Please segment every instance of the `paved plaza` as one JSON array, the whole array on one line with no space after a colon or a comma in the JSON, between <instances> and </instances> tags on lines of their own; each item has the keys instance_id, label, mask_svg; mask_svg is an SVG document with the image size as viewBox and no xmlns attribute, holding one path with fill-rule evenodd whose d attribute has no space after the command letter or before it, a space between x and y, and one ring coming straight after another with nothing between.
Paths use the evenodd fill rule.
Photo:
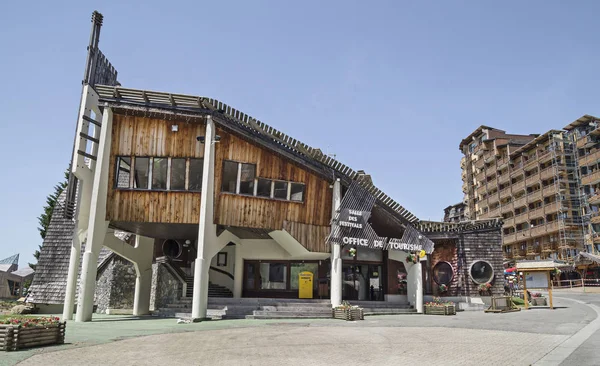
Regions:
<instances>
[{"instance_id":1,"label":"paved plaza","mask_svg":"<svg viewBox=\"0 0 600 366\"><path fill-rule=\"evenodd\" d=\"M145 365L166 364L223 365L295 365L368 364L391 365L405 364L424 365L541 365L600 365L600 357L595 356L595 350L600 343L600 321L595 304L600 305L600 295L559 294L554 303L560 308L554 310L540 309L504 314L486 314L482 312L462 312L454 316L407 315L367 317L364 321L346 322L327 319L315 320L229 320L177 325L174 319L148 319L135 320L125 317L99 317L92 323L69 323L67 330L67 345L34 350L2 354L0 364L39 365Z\"/></svg>"}]
</instances>

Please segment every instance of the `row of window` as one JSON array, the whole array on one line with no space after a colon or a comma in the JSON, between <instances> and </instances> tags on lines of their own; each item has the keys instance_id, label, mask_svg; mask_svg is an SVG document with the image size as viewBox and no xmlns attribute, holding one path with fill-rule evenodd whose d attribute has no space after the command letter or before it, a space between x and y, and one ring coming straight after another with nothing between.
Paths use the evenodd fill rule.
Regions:
<instances>
[{"instance_id":1,"label":"row of window","mask_svg":"<svg viewBox=\"0 0 600 366\"><path fill-rule=\"evenodd\" d=\"M221 191L238 194L249 195L260 197L293 201L302 203L304 199L305 185L300 183L269 179L256 177L256 165L252 164L240 163L232 161L224 161L222 175Z\"/></svg>"},{"instance_id":2,"label":"row of window","mask_svg":"<svg viewBox=\"0 0 600 366\"><path fill-rule=\"evenodd\" d=\"M200 191L201 187L203 171L203 159L197 159L154 157L117 157L117 168L115 180L115 184L116 188L130 189L151 190L194 191Z\"/></svg>"},{"instance_id":3,"label":"row of window","mask_svg":"<svg viewBox=\"0 0 600 366\"><path fill-rule=\"evenodd\" d=\"M123 189L158 190L187 191L201 191L203 168L203 159L188 158L140 157L121 156L117 158L115 181L115 187ZM266 198L304 202L305 184L299 183L256 177L256 165L224 160L222 175L221 191L226 192Z\"/></svg>"}]
</instances>

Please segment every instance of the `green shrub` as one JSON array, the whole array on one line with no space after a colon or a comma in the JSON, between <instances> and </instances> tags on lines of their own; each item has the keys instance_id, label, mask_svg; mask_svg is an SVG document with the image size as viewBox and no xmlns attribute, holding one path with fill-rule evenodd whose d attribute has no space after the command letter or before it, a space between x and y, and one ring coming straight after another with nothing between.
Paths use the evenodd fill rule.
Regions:
<instances>
[{"instance_id":1,"label":"green shrub","mask_svg":"<svg viewBox=\"0 0 600 366\"><path fill-rule=\"evenodd\" d=\"M515 305L524 305L524 300L518 297L512 297L512 300Z\"/></svg>"}]
</instances>

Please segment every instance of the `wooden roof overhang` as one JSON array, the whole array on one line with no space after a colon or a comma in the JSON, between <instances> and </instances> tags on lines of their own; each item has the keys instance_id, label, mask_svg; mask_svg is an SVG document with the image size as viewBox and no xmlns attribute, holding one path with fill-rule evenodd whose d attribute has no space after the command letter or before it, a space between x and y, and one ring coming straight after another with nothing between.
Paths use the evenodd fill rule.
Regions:
<instances>
[{"instance_id":1,"label":"wooden roof overhang","mask_svg":"<svg viewBox=\"0 0 600 366\"><path fill-rule=\"evenodd\" d=\"M502 219L498 218L493 219L477 220L472 220L455 223L447 222L420 221L416 228L427 236L430 240L449 239L455 239L459 238L463 235L473 232L483 232L488 231L501 230L503 223Z\"/></svg>"},{"instance_id":2,"label":"wooden roof overhang","mask_svg":"<svg viewBox=\"0 0 600 366\"><path fill-rule=\"evenodd\" d=\"M555 134L560 134L563 132L559 130L550 130L545 133L536 137L532 140L528 142L510 154L510 158L514 158L518 156L527 151L538 144L546 141Z\"/></svg>"},{"instance_id":3,"label":"wooden roof overhang","mask_svg":"<svg viewBox=\"0 0 600 366\"><path fill-rule=\"evenodd\" d=\"M570 131L577 127L585 125L595 120L599 120L600 119L594 116L590 115L585 115L572 122L563 128L565 130Z\"/></svg>"},{"instance_id":4,"label":"wooden roof overhang","mask_svg":"<svg viewBox=\"0 0 600 366\"><path fill-rule=\"evenodd\" d=\"M117 112L134 113L147 116L153 114L172 120L197 121L211 115L218 126L271 150L310 170L331 182L337 177L345 186L349 186L352 181L356 181L373 195L376 199L375 205L390 216L391 221L403 226L407 224L416 225L419 221L417 217L379 189L373 185L371 181L356 171L325 154L319 149L313 148L277 130L254 118L215 99L197 96L150 91L113 86L95 85L95 89L98 93L101 104L105 103Z\"/></svg>"}]
</instances>

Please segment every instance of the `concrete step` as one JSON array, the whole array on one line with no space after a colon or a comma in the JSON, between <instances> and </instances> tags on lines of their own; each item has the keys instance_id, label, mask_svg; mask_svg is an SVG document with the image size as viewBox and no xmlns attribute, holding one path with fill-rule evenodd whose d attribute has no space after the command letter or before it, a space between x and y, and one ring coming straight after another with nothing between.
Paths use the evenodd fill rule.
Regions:
<instances>
[{"instance_id":1,"label":"concrete step","mask_svg":"<svg viewBox=\"0 0 600 366\"><path fill-rule=\"evenodd\" d=\"M252 315L248 315L244 318L249 319L313 319L317 318L321 319L328 318L332 318L332 313L326 314L303 313L287 312L256 312Z\"/></svg>"},{"instance_id":2,"label":"concrete step","mask_svg":"<svg viewBox=\"0 0 600 366\"><path fill-rule=\"evenodd\" d=\"M282 312L282 311L289 312L311 312L318 313L327 312L331 313L331 307L319 307L297 306L261 306L260 309L261 311Z\"/></svg>"}]
</instances>

